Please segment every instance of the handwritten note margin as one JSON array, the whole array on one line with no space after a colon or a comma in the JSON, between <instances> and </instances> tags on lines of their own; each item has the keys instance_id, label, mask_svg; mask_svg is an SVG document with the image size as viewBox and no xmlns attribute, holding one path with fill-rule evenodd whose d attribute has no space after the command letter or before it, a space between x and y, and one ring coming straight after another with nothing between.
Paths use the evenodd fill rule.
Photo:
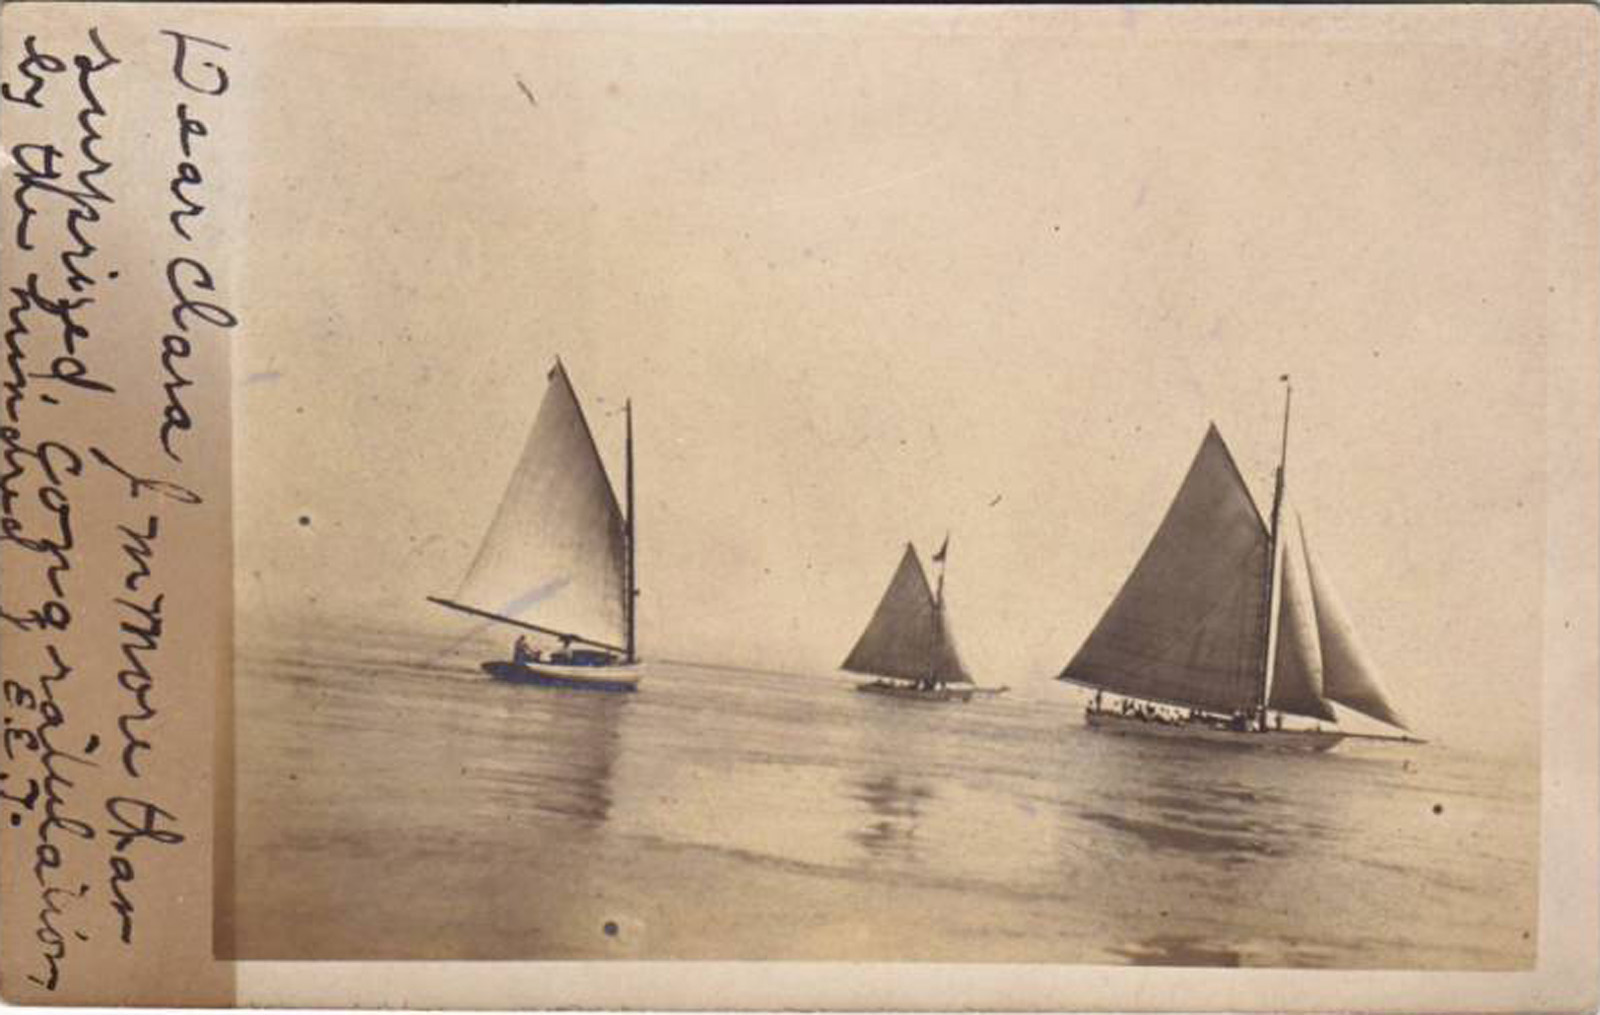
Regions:
<instances>
[{"instance_id":1,"label":"handwritten note margin","mask_svg":"<svg viewBox=\"0 0 1600 1015\"><path fill-rule=\"evenodd\" d=\"M0 812L0 987L8 1001L26 1003L219 1005L233 1002L233 967L213 958L215 826L227 742L231 612L229 343L237 340L230 235L242 185L243 113L238 87L248 76L247 48L232 42L237 17L222 9L9 4L0 36L0 121L5 151L0 222L6 256L0 274L5 301L4 542L0 544L0 676L7 681L4 807Z\"/></svg>"}]
</instances>

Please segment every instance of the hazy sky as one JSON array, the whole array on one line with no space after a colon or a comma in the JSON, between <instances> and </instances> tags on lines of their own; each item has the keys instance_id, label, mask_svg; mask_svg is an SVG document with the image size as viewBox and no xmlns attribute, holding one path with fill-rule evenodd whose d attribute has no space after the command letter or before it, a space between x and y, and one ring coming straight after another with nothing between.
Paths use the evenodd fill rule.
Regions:
<instances>
[{"instance_id":1,"label":"hazy sky","mask_svg":"<svg viewBox=\"0 0 1600 1015\"><path fill-rule=\"evenodd\" d=\"M952 531L948 597L957 639L977 680L1069 699L1065 686L1048 684L1102 613L1157 524L1212 419L1264 504L1276 458L1283 372L1296 380L1288 484L1311 537L1399 705L1424 737L1529 741L1535 729L1540 656L1545 474L1546 94L1530 48L1452 42L1449 18L1427 14L1429 43L1363 29L1361 14L1218 19L1205 35L1161 8L1094 11L597 13L579 30L575 12L527 17L527 30L390 31L376 50L367 31L335 27L288 36L250 63L263 79L316 83L317 98L291 102L265 87L248 127L265 169L252 178L253 233L235 365L237 551L241 628L323 617L445 629L455 622L422 598L456 589L494 512L558 352L619 479L622 398L636 403L642 652L820 672L835 669L866 621L909 538L928 553Z\"/></svg>"}]
</instances>

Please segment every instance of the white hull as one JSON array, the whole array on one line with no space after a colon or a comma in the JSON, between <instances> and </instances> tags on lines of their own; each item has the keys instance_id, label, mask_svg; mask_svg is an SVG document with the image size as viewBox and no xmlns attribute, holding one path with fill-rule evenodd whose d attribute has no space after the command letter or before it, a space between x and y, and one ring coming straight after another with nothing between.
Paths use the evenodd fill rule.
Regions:
<instances>
[{"instance_id":1,"label":"white hull","mask_svg":"<svg viewBox=\"0 0 1600 1015\"><path fill-rule=\"evenodd\" d=\"M526 663L498 661L483 663L483 670L496 679L511 683L574 688L578 689L626 693L636 690L642 677L638 664L587 665L568 665L544 662L530 662Z\"/></svg>"}]
</instances>

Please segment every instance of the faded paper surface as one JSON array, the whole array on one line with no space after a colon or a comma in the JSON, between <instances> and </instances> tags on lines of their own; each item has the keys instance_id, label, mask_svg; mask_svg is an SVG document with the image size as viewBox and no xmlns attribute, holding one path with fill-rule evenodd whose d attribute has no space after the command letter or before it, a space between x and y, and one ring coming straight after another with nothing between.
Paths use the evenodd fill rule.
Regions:
<instances>
[{"instance_id":1,"label":"faded paper surface","mask_svg":"<svg viewBox=\"0 0 1600 1015\"><path fill-rule=\"evenodd\" d=\"M3 612L5 834L0 859L4 906L0 966L7 1000L47 1003L226 1003L232 999L232 972L211 960L215 795L228 773L219 753L231 639L230 424L228 370L242 194L238 105L226 86L227 42L185 39L210 34L183 11L96 11L8 5L4 12L5 266L4 471Z\"/></svg>"},{"instance_id":2,"label":"faded paper surface","mask_svg":"<svg viewBox=\"0 0 1600 1015\"><path fill-rule=\"evenodd\" d=\"M227 594L238 600L240 792L208 836L209 785L146 773L187 839L131 846L167 962L198 964L194 1000L217 1000L233 974L208 958L213 898L220 954L236 955L241 1003L1092 1008L1554 1008L1592 997L1593 891L1594 833L1594 40L1591 14L1575 8L1259 12L1202 10L208 10L187 32L226 44L227 93L190 98L151 10L9 8L5 67L12 82L30 17L75 40L93 23L116 55L131 132L101 130L131 191L102 215L146 267L97 283L107 330L149 313L154 343L116 342L130 380L110 399L23 405L22 423L139 458L139 467L209 496L162 525L188 524L185 625L169 619L160 649L194 711L162 710L163 741L213 755L211 701L226 717ZM988 798L890 772L843 794L873 822L847 842L812 837L751 785L677 779L611 718L574 728L511 710L492 736L574 738L560 771L524 773L425 739L439 706L356 695L374 676L314 672L329 644L452 633L422 597L453 592L479 542L556 355L575 373L614 478L618 402L638 405L644 656L794 673L824 701L849 687L828 681L907 538L929 553L954 530L951 608L974 676L1046 711L1079 699L1050 681L1114 595L1209 420L1226 434L1259 501L1276 457L1280 372L1297 382L1290 484L1404 705L1430 739L1506 760L1502 789L1528 819L1453 799L1429 833L1471 843L1501 832L1522 873L1490 888L1509 912L1505 941L1426 953L1390 946L1163 935L1070 903L1099 889L1064 878L1063 909L1028 913L990 901L955 926L937 892L785 889L765 914L724 907L725 878L689 854L642 894L596 863L561 888L521 879L543 856L483 852L489 812L440 817L438 802L532 779L511 815L576 823L570 843L651 871L650 838L718 835L745 852L882 870L965 812L977 850ZM177 254L211 258L215 300L241 322L197 339L182 403L200 421L233 417L231 463L225 427L169 430L183 462L162 453L160 340L171 314L162 267ZM177 102L206 119L190 241L170 221ZM4 112L7 148L35 129L78 140L72 78L58 76L62 106ZM1131 809L1087 835L1069 806L1051 844L1128 849ZM117 672L110 613L72 635L88 666ZM1367 973L1115 968L1145 958L1166 964L1355 965ZM102 845L81 847L85 915L108 919ZM182 916L157 917L162 875L201 872L217 841L219 880L183 881ZM1333 872L1283 866L1272 892L1347 894ZM84 682L73 731L114 720L127 701ZM148 967L97 925L73 956ZM612 958L611 962L345 964L337 959ZM34 939L9 913L28 883L7 851L7 943ZM8 544L6 613L33 608L11 584L35 560ZM6 631L7 670L48 639ZM590 930L541 936L540 906ZM31 997L11 963L31 956L7 946L7 996ZM1359 911L1304 936L1364 933ZM439 658L391 641L408 671ZM119 996L174 1001L97 974ZM791 959L770 965L620 959ZM6 850L32 856L36 839L8 832ZM110 541L102 583L124 577Z\"/></svg>"}]
</instances>

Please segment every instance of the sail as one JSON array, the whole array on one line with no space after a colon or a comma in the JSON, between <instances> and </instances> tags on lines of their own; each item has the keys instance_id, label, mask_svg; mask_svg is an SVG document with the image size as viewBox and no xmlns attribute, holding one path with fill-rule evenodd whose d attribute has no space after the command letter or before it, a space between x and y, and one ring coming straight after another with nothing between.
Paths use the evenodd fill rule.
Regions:
<instances>
[{"instance_id":1,"label":"sail","mask_svg":"<svg viewBox=\"0 0 1600 1015\"><path fill-rule=\"evenodd\" d=\"M1273 675L1267 703L1270 708L1309 717L1336 721L1337 715L1323 697L1323 664L1314 603L1307 576L1301 542L1281 541L1278 625Z\"/></svg>"},{"instance_id":2,"label":"sail","mask_svg":"<svg viewBox=\"0 0 1600 1015\"><path fill-rule=\"evenodd\" d=\"M1410 729L1387 696L1375 669L1357 640L1345 609L1333 590L1319 561L1312 552L1302 523L1299 527L1302 546L1307 565L1322 655L1323 696L1373 718L1402 729Z\"/></svg>"},{"instance_id":3,"label":"sail","mask_svg":"<svg viewBox=\"0 0 1600 1015\"><path fill-rule=\"evenodd\" d=\"M1142 557L1095 628L1059 678L1123 694L1220 711L1248 710L1258 705L1266 640L1268 552L1266 528L1223 440L1214 425L1208 431L1180 489Z\"/></svg>"},{"instance_id":4,"label":"sail","mask_svg":"<svg viewBox=\"0 0 1600 1015\"><path fill-rule=\"evenodd\" d=\"M871 620L841 668L863 674L913 680L931 679L948 683L972 682L959 657L943 610L936 602L913 545L908 543L899 565Z\"/></svg>"},{"instance_id":5,"label":"sail","mask_svg":"<svg viewBox=\"0 0 1600 1015\"><path fill-rule=\"evenodd\" d=\"M502 500L457 596L462 602L505 616L621 647L625 638L625 528L621 511L569 378L558 360Z\"/></svg>"}]
</instances>

